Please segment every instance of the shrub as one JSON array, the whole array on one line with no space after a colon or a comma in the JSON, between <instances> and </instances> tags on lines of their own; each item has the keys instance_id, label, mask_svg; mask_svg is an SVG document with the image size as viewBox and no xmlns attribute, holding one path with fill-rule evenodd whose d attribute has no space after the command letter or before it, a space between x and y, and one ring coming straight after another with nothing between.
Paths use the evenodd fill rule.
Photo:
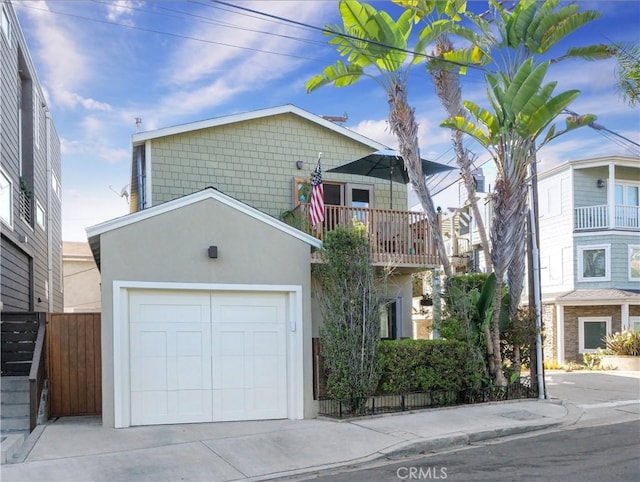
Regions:
<instances>
[{"instance_id":1,"label":"shrub","mask_svg":"<svg viewBox=\"0 0 640 482\"><path fill-rule=\"evenodd\" d=\"M315 266L322 289L319 296L324 324L320 328L321 347L327 373L327 392L333 398L343 400L353 400L356 405L374 392L378 379L376 371L376 354L379 338L379 298L376 287L376 281L370 258L369 242L366 236L366 231L360 225L350 229L338 228L328 233L325 238L323 253L326 263ZM360 408L354 405L353 410Z\"/></svg>"},{"instance_id":2,"label":"shrub","mask_svg":"<svg viewBox=\"0 0 640 482\"><path fill-rule=\"evenodd\" d=\"M602 357L603 353L599 349L595 352L589 353L583 353L583 360L585 367L589 370L593 370L597 369L601 367Z\"/></svg>"},{"instance_id":3,"label":"shrub","mask_svg":"<svg viewBox=\"0 0 640 482\"><path fill-rule=\"evenodd\" d=\"M629 329L610 335L605 336L606 350L607 354L620 355L640 356L640 332Z\"/></svg>"},{"instance_id":4,"label":"shrub","mask_svg":"<svg viewBox=\"0 0 640 482\"><path fill-rule=\"evenodd\" d=\"M381 341L378 350L378 370L380 377L377 393L382 394L402 394L427 391L449 389L457 390L480 387L482 383L482 375L472 364L468 346L463 342L455 340L385 340Z\"/></svg>"}]
</instances>

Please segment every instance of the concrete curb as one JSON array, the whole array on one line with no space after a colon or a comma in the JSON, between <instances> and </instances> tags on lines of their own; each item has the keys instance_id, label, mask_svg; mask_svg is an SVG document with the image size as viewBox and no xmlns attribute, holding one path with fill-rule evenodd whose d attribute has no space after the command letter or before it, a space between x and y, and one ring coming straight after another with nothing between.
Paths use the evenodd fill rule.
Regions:
<instances>
[{"instance_id":1,"label":"concrete curb","mask_svg":"<svg viewBox=\"0 0 640 482\"><path fill-rule=\"evenodd\" d=\"M548 429L553 427L562 425L564 421L557 421L532 425L528 425L487 430L483 431L466 433L464 432L454 432L448 435L435 438L424 438L407 441L379 451L380 457L391 458L400 458L424 453L435 452L442 450L469 445L474 443L504 437Z\"/></svg>"},{"instance_id":2,"label":"concrete curb","mask_svg":"<svg viewBox=\"0 0 640 482\"><path fill-rule=\"evenodd\" d=\"M333 469L370 463L385 459L399 459L423 454L434 453L440 451L469 445L473 443L488 440L514 435L545 430L551 428L564 425L566 421L560 421L526 425L521 426L467 433L461 432L453 432L445 436L430 438L422 438L400 442L371 454L357 459L310 467L248 478L242 480L254 482L277 479L303 480L300 477L314 473L318 473Z\"/></svg>"}]
</instances>

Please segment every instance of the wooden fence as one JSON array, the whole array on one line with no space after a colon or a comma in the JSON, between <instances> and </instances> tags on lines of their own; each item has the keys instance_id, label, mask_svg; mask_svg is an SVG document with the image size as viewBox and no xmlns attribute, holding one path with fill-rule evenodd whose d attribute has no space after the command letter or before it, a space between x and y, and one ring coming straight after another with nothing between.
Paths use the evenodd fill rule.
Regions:
<instances>
[{"instance_id":1,"label":"wooden fence","mask_svg":"<svg viewBox=\"0 0 640 482\"><path fill-rule=\"evenodd\" d=\"M49 386L49 413L50 417L85 415L100 415L102 406L101 393L101 313L58 313L49 315L47 330L47 343Z\"/></svg>"}]
</instances>

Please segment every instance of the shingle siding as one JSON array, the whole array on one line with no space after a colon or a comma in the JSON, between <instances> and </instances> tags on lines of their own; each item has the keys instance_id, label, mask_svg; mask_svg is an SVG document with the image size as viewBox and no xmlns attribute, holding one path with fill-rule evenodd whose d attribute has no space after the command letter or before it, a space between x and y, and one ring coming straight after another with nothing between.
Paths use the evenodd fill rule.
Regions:
<instances>
[{"instance_id":1,"label":"shingle siding","mask_svg":"<svg viewBox=\"0 0 640 482\"><path fill-rule=\"evenodd\" d=\"M281 114L159 138L152 141L153 201L154 205L212 186L227 194L276 217L293 207L293 181L294 177L309 178L316 164L318 153L322 152L323 177L325 181L344 180L344 176L325 172L331 168L372 152L372 148L345 137L293 114ZM376 207L387 206L389 202L388 182L362 176L353 176L353 182L377 185L374 202ZM406 187L399 184L394 184L394 198L406 200ZM305 162L303 169L295 169L296 160Z\"/></svg>"}]
</instances>

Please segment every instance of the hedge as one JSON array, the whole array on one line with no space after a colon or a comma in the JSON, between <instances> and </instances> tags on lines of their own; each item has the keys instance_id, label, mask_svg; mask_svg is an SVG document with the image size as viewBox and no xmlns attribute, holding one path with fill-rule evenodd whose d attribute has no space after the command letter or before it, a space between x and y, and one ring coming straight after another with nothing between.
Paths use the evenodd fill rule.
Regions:
<instances>
[{"instance_id":1,"label":"hedge","mask_svg":"<svg viewBox=\"0 0 640 482\"><path fill-rule=\"evenodd\" d=\"M420 340L407 339L403 340L384 340L379 343L377 360L380 379L376 393L380 395L387 394L403 394L436 390L449 389L459 390L479 387L482 383L481 375L472 369L471 365L468 361L470 357L466 344L456 340Z\"/></svg>"}]
</instances>

